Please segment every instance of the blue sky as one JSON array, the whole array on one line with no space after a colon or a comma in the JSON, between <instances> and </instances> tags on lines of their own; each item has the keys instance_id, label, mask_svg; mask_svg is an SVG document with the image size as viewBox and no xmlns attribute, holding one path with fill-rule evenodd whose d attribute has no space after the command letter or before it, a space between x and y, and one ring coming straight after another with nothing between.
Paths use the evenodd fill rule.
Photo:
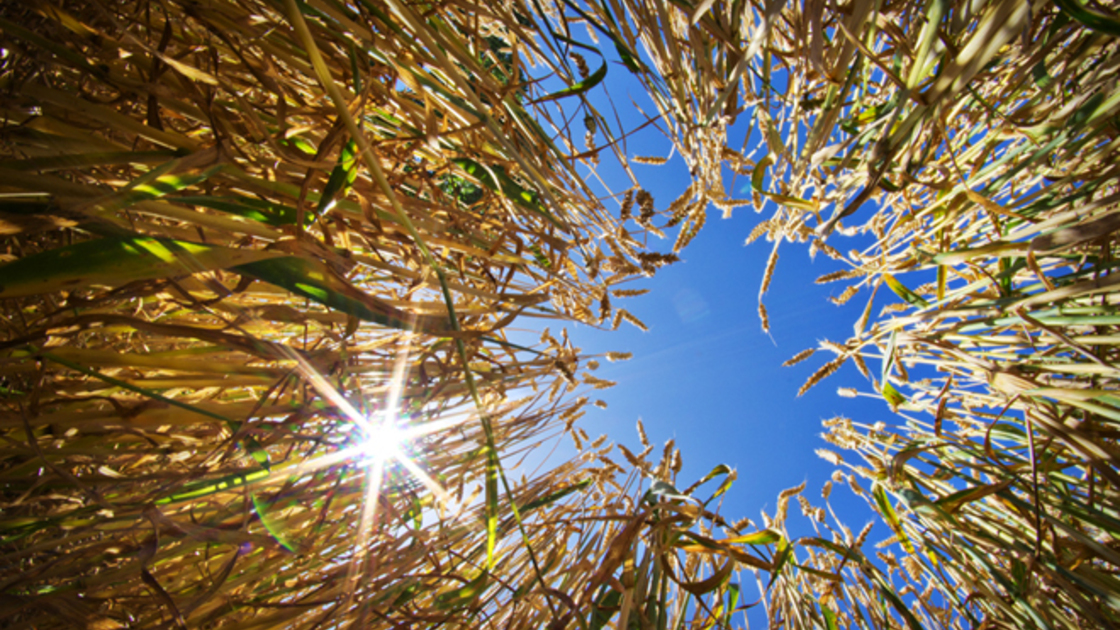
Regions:
<instances>
[{"instance_id":1,"label":"blue sky","mask_svg":"<svg viewBox=\"0 0 1120 630\"><path fill-rule=\"evenodd\" d=\"M739 479L725 498L722 513L731 520L746 516L758 523L760 508L773 515L778 492L807 481L806 496L819 505L819 489L835 469L813 451L830 446L820 438L822 420L841 415L869 424L894 417L885 402L870 398L842 398L835 393L842 386L871 391L870 384L849 364L800 398L796 394L807 378L834 355L825 351L796 366L782 368L782 363L803 349L818 347L820 340L847 341L869 295L865 290L841 308L826 300L844 289L845 283L814 285L816 277L843 267L821 254L810 261L807 244L782 244L780 260L765 300L770 318L771 333L763 333L757 314L759 285L772 244L760 239L745 247L749 232L774 209L768 206L761 215L744 205L725 220L718 209L710 208L707 225L681 254L682 262L661 269L655 277L627 284L627 288L650 288L647 295L612 301L643 320L651 330L643 332L625 322L615 331L603 331L582 325L568 326L574 344L587 353L623 351L635 354L629 362L603 363L596 376L619 383L613 388L596 394L610 405L607 410L590 409L580 425L593 437L603 433L636 451L640 450L635 424L641 418L651 441L659 445L674 438L685 460L679 485L689 485L720 463L738 470ZM630 165L644 187L652 193L659 211L665 208L690 184L687 169L678 155L664 166ZM635 100L647 114L657 111L622 65L612 62L605 84L618 108ZM655 129L648 128L629 138L628 156L670 156L672 144ZM843 488L831 496L839 517L856 530L873 516L869 508ZM630 183L606 153L597 172L616 193L626 189ZM751 120L745 113L730 134L730 146L740 146ZM829 243L844 252L858 245L853 240L834 233ZM644 119L631 109L619 109L628 130ZM612 122L609 106L597 89L591 100ZM749 179L740 176L730 194L745 198ZM653 248L669 252L676 231ZM873 316L887 303L880 294ZM791 509L791 533L800 529ZM617 212L617 202L607 200L607 207Z\"/></svg>"},{"instance_id":2,"label":"blue sky","mask_svg":"<svg viewBox=\"0 0 1120 630\"><path fill-rule=\"evenodd\" d=\"M810 260L807 243L782 244L776 271L764 300L769 313L770 333L763 332L757 313L759 285L773 244L763 239L744 245L752 229L775 210L770 203L759 214L749 205L735 209L730 219L721 219L722 211L709 206L707 224L681 255L682 261L659 270L655 277L628 282L624 288L649 288L645 296L612 300L614 308L624 307L649 326L647 333L623 321L618 331L600 330L579 323L566 326L573 343L586 355L616 351L633 353L633 359L615 364L602 360L595 376L618 383L615 387L591 393L609 404L605 411L590 406L579 424L593 439L602 434L636 452L642 451L635 425L640 417L657 456L666 440L674 439L685 463L676 485L686 488L721 463L736 470L739 478L724 496L718 511L730 522L748 517L761 529L760 509L773 516L779 492L806 482L805 496L821 507L820 489L837 468L815 455L818 448L837 450L821 438L823 420L843 415L856 422L897 424L897 417L883 400L869 397L843 398L836 393L840 386L871 393L872 386L850 363L799 398L797 392L808 378L835 355L825 350L792 367L781 364L805 348L817 348L823 339L845 343L870 296L865 289L840 308L827 300L845 289L845 282L817 285L815 279L845 266L821 254ZM614 128L613 102L627 132L646 119L630 103L636 103L646 115L657 113L641 84L615 59L603 84L587 96ZM691 184L683 158L674 154L665 166L630 163L643 188L651 192L661 212ZM855 532L875 517L870 508L842 484L829 497L835 514ZM577 168L594 191L606 197L598 178L618 194L632 185L609 151L603 151L595 178L584 164ZM627 138L627 156L669 157L673 146L656 128L648 127ZM815 533L794 502L786 526L794 538ZM740 149L753 119L749 111L741 115L729 135L728 145ZM867 246L867 240L834 233L828 243L843 252ZM750 178L740 176L733 182L726 170L727 193L735 198L749 197ZM732 579L742 583L744 603L759 599L749 570ZM547 462L562 461L576 452L566 436ZM656 251L670 252L677 232L672 228L664 240L650 243ZM766 627L762 605L747 613L752 627ZM877 297L871 317L897 298L883 290ZM872 544L891 534L886 526L872 529ZM574 138L582 138L581 112L572 119ZM719 481L697 491L706 500ZM605 206L617 214L618 200L604 199ZM548 92L561 88L547 79L541 88ZM748 154L763 134L755 132ZM858 223L867 212L855 215L849 222ZM874 374L879 361L867 361ZM842 453L849 463L858 456ZM601 92L606 86L611 102Z\"/></svg>"},{"instance_id":3,"label":"blue sky","mask_svg":"<svg viewBox=\"0 0 1120 630\"><path fill-rule=\"evenodd\" d=\"M810 262L806 248L786 244L766 300L771 322L771 334L763 333L757 315L757 292L771 244L761 242L746 247L743 242L760 217L743 208L729 220L712 219L683 253L681 261L634 285L651 289L649 295L614 301L644 321L651 329L645 333L624 322L617 331L599 331L583 325L568 329L574 343L586 352L627 351L635 355L629 362L603 363L595 375L619 383L601 394L609 409L589 411L582 426L593 436L603 433L639 451L635 423L641 417L652 442L675 439L684 456L683 483L688 484L721 462L737 469L740 477L723 508L726 516L758 518L758 510L766 506L772 514L777 493L809 479L809 491L816 492L834 469L814 454L815 449L828 446L820 437L821 421L839 414L870 423L892 415L885 402L866 398L842 398L835 393L840 385L867 391L871 388L853 366L847 366L799 398L796 393L808 377L833 354L823 352L794 367L780 365L802 349L816 347L821 339L845 342L867 298L857 298L840 308L825 299L839 290L840 285L814 285L815 278L836 268L834 262L821 256ZM684 189L683 178L649 177L663 188ZM871 514L861 509L851 515L857 526ZM655 198L672 200L676 195L654 192Z\"/></svg>"}]
</instances>

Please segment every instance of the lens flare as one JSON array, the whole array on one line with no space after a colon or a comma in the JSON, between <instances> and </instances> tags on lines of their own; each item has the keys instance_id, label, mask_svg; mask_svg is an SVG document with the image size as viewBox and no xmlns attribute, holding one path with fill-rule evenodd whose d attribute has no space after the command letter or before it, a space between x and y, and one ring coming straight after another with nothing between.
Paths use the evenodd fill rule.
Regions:
<instances>
[{"instance_id":1,"label":"lens flare","mask_svg":"<svg viewBox=\"0 0 1120 630\"><path fill-rule=\"evenodd\" d=\"M364 468L365 491L346 579L346 609L351 605L368 554L370 541L376 530L382 488L387 472L394 469L415 479L434 497L440 509L459 509L450 495L413 457L423 454L426 437L448 430L466 421L469 416L421 421L400 412L402 393L407 380L410 354L406 343L401 352L396 356L384 398L379 401L380 411L370 415L363 413L302 355L288 349L282 358L295 361L298 371L326 402L337 410L349 434L340 449L288 466L274 466L262 481L278 482L284 478L316 471L332 466L352 463Z\"/></svg>"},{"instance_id":2,"label":"lens flare","mask_svg":"<svg viewBox=\"0 0 1120 630\"><path fill-rule=\"evenodd\" d=\"M409 432L400 426L399 421L395 421L391 418L385 418L380 421L371 422L367 425L357 427L358 436L357 445L359 457L372 463L377 462L386 464L392 460L405 460L407 456L404 450L410 438Z\"/></svg>"}]
</instances>

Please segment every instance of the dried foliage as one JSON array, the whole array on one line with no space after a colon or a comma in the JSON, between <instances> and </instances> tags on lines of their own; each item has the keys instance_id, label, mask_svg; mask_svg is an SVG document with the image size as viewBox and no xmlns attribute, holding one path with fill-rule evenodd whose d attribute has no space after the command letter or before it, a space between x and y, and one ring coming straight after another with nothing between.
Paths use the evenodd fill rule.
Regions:
<instances>
[{"instance_id":1,"label":"dried foliage","mask_svg":"<svg viewBox=\"0 0 1120 630\"><path fill-rule=\"evenodd\" d=\"M556 21L527 5L457 4L428 9L408 2L167 2L5 3L1 9L3 141L0 168L2 248L0 371L0 625L12 628L305 628L432 625L540 627L566 615L585 619L611 574L601 561L633 537L648 511L623 504L615 470L576 461L527 479L507 475L539 442L573 426L587 400L570 398L584 359L563 334L530 348L505 332L515 320L537 328L554 319L596 323L591 310L619 282L676 260L644 249L574 175L580 155L564 122L577 110L596 115L581 99L603 76L573 74L557 44ZM396 427L407 443L381 456L361 438L388 439L384 423ZM556 76L569 86L550 95L528 78ZM585 375L594 388L610 383Z\"/></svg>"},{"instance_id":2,"label":"dried foliage","mask_svg":"<svg viewBox=\"0 0 1120 630\"><path fill-rule=\"evenodd\" d=\"M2 5L2 132L0 227L3 233L0 452L0 620L15 628L214 627L732 627L747 600L736 570L756 570L770 627L1108 627L1120 624L1116 444L1115 262L1120 23L1106 7L1007 0L968 2L538 2L443 3L150 2ZM682 459L672 444L610 458L614 447L577 426L588 400L573 391L609 386L565 336L544 330L536 347L505 335L512 322L576 319L594 325L645 324L609 299L637 293L614 285L677 260L642 245L678 225L673 251L687 245L705 223L709 203L727 214L748 202L725 192L724 168L749 179L753 206L771 213L753 234L773 244L760 298L785 243L802 242L847 266L820 279L847 283L836 302L869 298L848 342L821 344L836 357L816 368L806 389L852 360L905 422L895 427L829 420L827 440L865 459L821 449L847 487L867 500L884 524L854 533L819 506L794 487L758 528L723 520L716 506L736 475L723 465L683 491L676 486ZM662 213L635 179L613 217L573 170L623 139L583 98L605 78L603 43L645 84L694 183ZM505 474L541 440L563 430L582 452L578 460L525 480ZM365 418L400 422L410 440L390 460L359 447ZM749 115L759 136L735 149L726 134L735 118ZM817 534L795 539L786 528L794 500ZM842 237L869 234L874 245L842 255ZM900 298L872 322L875 296ZM533 78L549 75L568 87L549 93ZM722 480L703 502L699 486Z\"/></svg>"},{"instance_id":3,"label":"dried foliage","mask_svg":"<svg viewBox=\"0 0 1120 630\"><path fill-rule=\"evenodd\" d=\"M1111 627L1120 623L1116 445L1118 330L1114 268L1117 250L1120 24L1114 5L1006 0L971 2L700 2L691 6L634 0L614 34L624 41L644 44L657 72L647 81L707 199L723 200L721 166L750 179L757 210L770 212L751 240L765 233L775 248L761 284L765 292L779 244L805 242L848 265L820 281L849 280L840 304L862 292L868 303L846 344L823 344L841 355L815 371L806 389L852 358L866 374L865 359L880 363L874 392L902 414L898 427L861 428L846 421L833 425L830 440L860 453L872 467L854 469L872 488L860 491L894 533L893 551L875 560L843 529L799 542L801 567L778 576L768 594L772 627ZM727 138L728 122L749 115L753 123L746 139ZM894 294L900 300L872 322L872 301ZM873 245L841 256L843 238L853 236Z\"/></svg>"}]
</instances>

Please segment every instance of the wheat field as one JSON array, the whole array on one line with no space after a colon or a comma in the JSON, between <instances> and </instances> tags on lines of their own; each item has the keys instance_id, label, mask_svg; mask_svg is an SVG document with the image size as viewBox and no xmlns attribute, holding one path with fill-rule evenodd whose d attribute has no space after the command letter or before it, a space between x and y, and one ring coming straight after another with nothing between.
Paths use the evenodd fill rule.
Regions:
<instances>
[{"instance_id":1,"label":"wheat field","mask_svg":"<svg viewBox=\"0 0 1120 630\"><path fill-rule=\"evenodd\" d=\"M0 310L0 626L15 628L733 628L759 613L771 628L1103 628L1120 624L1116 365L1115 248L1120 100L1117 9L1073 0L770 2L603 0L415 3L397 0L93 0L0 5ZM758 223L752 236L772 249L759 289L759 316L783 243L846 265L818 282L843 282L835 302L867 301L850 337L798 353L790 365L826 353L803 392L850 362L867 377L867 390L839 394L882 398L897 422L827 421L823 456L837 467L818 502L802 486L785 491L761 524L717 511L736 474L724 465L699 480L678 478L682 456L672 443L632 452L580 420L609 382L594 375L600 362L628 359L625 351L589 357L569 340L565 324L645 326L624 304L637 291L627 283L675 262L713 212ZM626 129L587 97L624 71L639 79L692 178L685 194L660 210L633 174L603 198L583 176L600 160L659 163L624 153ZM853 532L827 503L841 485L865 498L879 523ZM575 459L531 472L539 446L563 434L579 447ZM789 519L805 519L816 535L792 537ZM750 120L748 138L731 137L740 119ZM853 236L875 244L844 252Z\"/></svg>"}]
</instances>

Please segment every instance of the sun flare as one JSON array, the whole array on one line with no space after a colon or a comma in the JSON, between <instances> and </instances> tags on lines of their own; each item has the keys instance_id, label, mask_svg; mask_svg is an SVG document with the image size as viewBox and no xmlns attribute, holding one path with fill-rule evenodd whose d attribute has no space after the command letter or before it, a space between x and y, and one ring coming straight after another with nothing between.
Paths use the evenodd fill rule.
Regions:
<instances>
[{"instance_id":1,"label":"sun flare","mask_svg":"<svg viewBox=\"0 0 1120 630\"><path fill-rule=\"evenodd\" d=\"M387 463L391 460L403 461L407 456L404 450L409 440L409 434L396 422L386 418L380 421L373 421L364 426L359 426L356 446L358 447L359 457L370 462L376 462Z\"/></svg>"}]
</instances>

